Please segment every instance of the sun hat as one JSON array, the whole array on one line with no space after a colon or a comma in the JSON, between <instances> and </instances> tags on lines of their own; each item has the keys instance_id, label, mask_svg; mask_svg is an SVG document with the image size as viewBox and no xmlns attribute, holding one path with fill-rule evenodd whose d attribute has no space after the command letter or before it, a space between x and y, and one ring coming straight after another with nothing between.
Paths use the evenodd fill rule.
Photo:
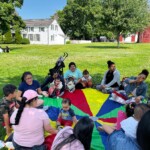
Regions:
<instances>
[{"instance_id":1,"label":"sun hat","mask_svg":"<svg viewBox=\"0 0 150 150\"><path fill-rule=\"evenodd\" d=\"M37 97L38 97L38 95L36 91L32 90L28 90L24 92L23 97L24 97L28 100L25 101L28 102L28 101L33 99Z\"/></svg>"}]
</instances>

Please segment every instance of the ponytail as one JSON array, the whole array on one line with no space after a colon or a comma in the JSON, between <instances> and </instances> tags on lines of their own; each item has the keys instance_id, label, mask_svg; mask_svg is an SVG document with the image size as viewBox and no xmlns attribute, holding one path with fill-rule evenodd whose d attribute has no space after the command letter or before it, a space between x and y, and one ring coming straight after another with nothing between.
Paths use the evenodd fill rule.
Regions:
<instances>
[{"instance_id":1,"label":"ponytail","mask_svg":"<svg viewBox=\"0 0 150 150\"><path fill-rule=\"evenodd\" d=\"M18 110L15 120L15 124L13 125L18 125L23 111L26 104L26 100L28 100L24 97L23 97Z\"/></svg>"},{"instance_id":2,"label":"ponytail","mask_svg":"<svg viewBox=\"0 0 150 150\"><path fill-rule=\"evenodd\" d=\"M26 102L27 98L25 97L23 97L18 110L15 120L15 123L11 125L18 125L23 111L26 104L30 105L34 100L36 100L37 97L34 98L29 100Z\"/></svg>"}]
</instances>

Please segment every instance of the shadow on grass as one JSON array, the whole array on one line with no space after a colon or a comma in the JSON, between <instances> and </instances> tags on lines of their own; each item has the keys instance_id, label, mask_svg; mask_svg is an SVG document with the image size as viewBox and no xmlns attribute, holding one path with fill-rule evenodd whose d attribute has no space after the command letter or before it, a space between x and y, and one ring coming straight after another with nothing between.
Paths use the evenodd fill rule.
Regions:
<instances>
[{"instance_id":1,"label":"shadow on grass","mask_svg":"<svg viewBox=\"0 0 150 150\"><path fill-rule=\"evenodd\" d=\"M19 50L20 50L24 47L18 46L20 47L10 47L10 51Z\"/></svg>"},{"instance_id":2,"label":"shadow on grass","mask_svg":"<svg viewBox=\"0 0 150 150\"><path fill-rule=\"evenodd\" d=\"M118 48L116 47L118 46L86 46L86 48L91 48L95 49L93 48L97 49L119 49L117 50L122 49L129 49L129 47L125 46L121 46Z\"/></svg>"}]
</instances>

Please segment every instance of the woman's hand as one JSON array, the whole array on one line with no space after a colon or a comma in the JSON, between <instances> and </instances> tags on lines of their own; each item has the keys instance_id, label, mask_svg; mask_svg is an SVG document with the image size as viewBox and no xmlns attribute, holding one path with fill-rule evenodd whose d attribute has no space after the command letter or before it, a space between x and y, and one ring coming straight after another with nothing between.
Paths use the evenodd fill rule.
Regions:
<instances>
[{"instance_id":1,"label":"woman's hand","mask_svg":"<svg viewBox=\"0 0 150 150\"><path fill-rule=\"evenodd\" d=\"M48 93L46 91L42 91L42 95L45 95L43 96L48 97Z\"/></svg>"},{"instance_id":2,"label":"woman's hand","mask_svg":"<svg viewBox=\"0 0 150 150\"><path fill-rule=\"evenodd\" d=\"M139 104L141 100L141 96L139 96L135 98L135 102L138 104Z\"/></svg>"},{"instance_id":3,"label":"woman's hand","mask_svg":"<svg viewBox=\"0 0 150 150\"><path fill-rule=\"evenodd\" d=\"M104 89L107 87L104 85L102 85L101 88Z\"/></svg>"}]
</instances>

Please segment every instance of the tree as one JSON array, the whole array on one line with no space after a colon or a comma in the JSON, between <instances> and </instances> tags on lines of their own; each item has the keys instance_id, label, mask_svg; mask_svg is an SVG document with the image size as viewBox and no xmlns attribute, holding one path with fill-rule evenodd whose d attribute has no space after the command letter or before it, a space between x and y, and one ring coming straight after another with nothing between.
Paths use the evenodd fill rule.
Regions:
<instances>
[{"instance_id":1,"label":"tree","mask_svg":"<svg viewBox=\"0 0 150 150\"><path fill-rule=\"evenodd\" d=\"M111 32L115 35L117 40L118 46L119 48L119 39L120 35L127 35L131 33L135 33L142 30L146 27L147 27L150 21L149 10L149 5L147 0L106 0L101 0L102 10L102 14L103 16L101 21L102 23L103 29L104 29Z\"/></svg>"},{"instance_id":2,"label":"tree","mask_svg":"<svg viewBox=\"0 0 150 150\"><path fill-rule=\"evenodd\" d=\"M25 26L24 22L22 21L21 17L19 17L16 13L15 8L18 7L16 8L21 8L21 7L23 4L23 0L0 0L0 34L3 36L8 30L9 32L10 27L11 29L18 28L24 28Z\"/></svg>"},{"instance_id":3,"label":"tree","mask_svg":"<svg viewBox=\"0 0 150 150\"><path fill-rule=\"evenodd\" d=\"M61 11L58 11L57 14L59 18L58 20L64 32L72 39L91 39L98 36L100 33L100 24L101 10L100 1L98 0L68 0L67 3L66 7Z\"/></svg>"},{"instance_id":4,"label":"tree","mask_svg":"<svg viewBox=\"0 0 150 150\"><path fill-rule=\"evenodd\" d=\"M21 30L16 30L15 33L15 43L17 44L21 44L22 42L22 37L20 31Z\"/></svg>"},{"instance_id":5,"label":"tree","mask_svg":"<svg viewBox=\"0 0 150 150\"><path fill-rule=\"evenodd\" d=\"M4 43L8 44L12 43L12 36L10 28L6 33L5 32L4 38L5 36Z\"/></svg>"}]
</instances>

